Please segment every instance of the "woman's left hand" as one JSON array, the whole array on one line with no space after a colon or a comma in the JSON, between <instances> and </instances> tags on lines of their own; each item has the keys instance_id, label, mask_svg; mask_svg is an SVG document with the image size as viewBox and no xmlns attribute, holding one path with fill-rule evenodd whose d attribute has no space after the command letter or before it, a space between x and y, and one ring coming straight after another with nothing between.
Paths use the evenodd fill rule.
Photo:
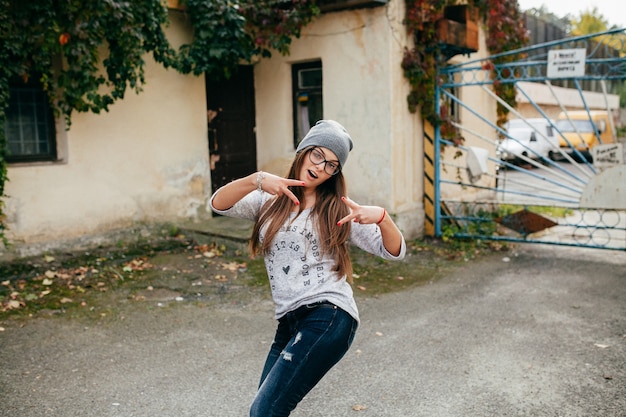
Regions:
<instances>
[{"instance_id":1,"label":"woman's left hand","mask_svg":"<svg viewBox=\"0 0 626 417\"><path fill-rule=\"evenodd\" d=\"M344 196L342 200L348 207L350 210L350 214L341 219L338 223L339 227L349 221L353 221L357 223L366 224L378 223L385 217L385 209L378 206L362 206L356 203L349 198Z\"/></svg>"}]
</instances>

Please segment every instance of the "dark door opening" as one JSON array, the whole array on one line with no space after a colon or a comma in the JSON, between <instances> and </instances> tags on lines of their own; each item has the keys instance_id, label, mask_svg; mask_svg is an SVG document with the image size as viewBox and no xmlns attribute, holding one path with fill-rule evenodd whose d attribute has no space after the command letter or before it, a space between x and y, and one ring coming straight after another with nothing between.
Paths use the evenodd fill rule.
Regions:
<instances>
[{"instance_id":1,"label":"dark door opening","mask_svg":"<svg viewBox=\"0 0 626 417\"><path fill-rule=\"evenodd\" d=\"M213 191L235 179L248 175L256 171L257 165L255 125L254 80L252 66L241 66L237 72L229 79L215 82L207 78L206 83L208 140L211 168L211 178Z\"/></svg>"}]
</instances>

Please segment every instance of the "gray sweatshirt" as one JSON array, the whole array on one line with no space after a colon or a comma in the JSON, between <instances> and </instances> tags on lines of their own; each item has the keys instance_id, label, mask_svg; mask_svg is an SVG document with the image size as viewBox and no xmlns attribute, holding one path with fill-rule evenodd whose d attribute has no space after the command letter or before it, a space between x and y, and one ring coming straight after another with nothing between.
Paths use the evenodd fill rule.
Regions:
<instances>
[{"instance_id":1,"label":"gray sweatshirt","mask_svg":"<svg viewBox=\"0 0 626 417\"><path fill-rule=\"evenodd\" d=\"M304 305L320 301L327 301L336 305L351 315L355 320L359 321L359 314L353 295L352 287L346 280L345 276L339 277L337 272L333 271L334 261L331 257L321 255L320 240L309 209L305 209L299 216L295 212L276 235L271 250L265 257L265 263L275 306L275 318L279 319L287 313ZM385 249L379 227L374 224L366 224L352 223L350 242L367 252L389 260L400 260L404 258L406 250L406 244L403 238L401 251L398 256L394 256ZM214 193L210 202L212 210L221 215L257 221L263 203L274 197L266 192L253 191L227 210L217 210L213 205ZM264 238L266 229L262 229L260 235L261 243Z\"/></svg>"}]
</instances>

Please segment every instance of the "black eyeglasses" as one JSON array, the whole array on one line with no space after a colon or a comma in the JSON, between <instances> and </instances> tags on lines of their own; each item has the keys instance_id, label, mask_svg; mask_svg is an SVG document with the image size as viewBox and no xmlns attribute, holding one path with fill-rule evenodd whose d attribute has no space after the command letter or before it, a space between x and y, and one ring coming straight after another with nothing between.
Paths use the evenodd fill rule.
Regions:
<instances>
[{"instance_id":1,"label":"black eyeglasses","mask_svg":"<svg viewBox=\"0 0 626 417\"><path fill-rule=\"evenodd\" d=\"M309 158L312 163L318 165L324 163L324 170L327 174L332 176L337 174L341 169L340 165L338 161L329 161L325 159L325 155L317 148L313 148L309 153Z\"/></svg>"}]
</instances>

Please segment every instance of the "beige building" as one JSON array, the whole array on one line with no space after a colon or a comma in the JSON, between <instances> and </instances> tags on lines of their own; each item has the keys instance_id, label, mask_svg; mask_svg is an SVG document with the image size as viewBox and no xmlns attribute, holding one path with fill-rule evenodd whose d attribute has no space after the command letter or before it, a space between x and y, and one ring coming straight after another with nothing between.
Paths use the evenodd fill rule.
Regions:
<instances>
[{"instance_id":1,"label":"beige building","mask_svg":"<svg viewBox=\"0 0 626 417\"><path fill-rule=\"evenodd\" d=\"M607 110L616 116L619 112L619 96L615 94L604 94L601 92L587 91L583 91L582 96L578 90L571 88L565 88L541 83L527 82L518 82L518 92L516 96L517 105L516 109L521 116L528 118L539 117L545 116L538 112L534 105L539 106L547 117L555 119L564 109L568 111L585 110L585 105L591 110ZM531 96L533 103L527 98Z\"/></svg>"},{"instance_id":2,"label":"beige building","mask_svg":"<svg viewBox=\"0 0 626 417\"><path fill-rule=\"evenodd\" d=\"M302 36L294 41L289 56L276 55L243 68L232 81L219 83L165 69L147 57L146 84L141 94L129 94L104 114L73 114L71 130L65 131L61 121L57 121L56 158L48 162L22 162L9 164L5 203L7 236L16 251L31 253L82 243L100 242L107 233L130 228L141 223L200 221L211 216L207 203L212 191L221 184L259 169L284 175L293 156L296 144L311 123L321 117L336 120L345 125L356 144L345 169L350 197L359 203L385 206L409 239L421 236L424 228L423 129L421 117L408 111L406 98L410 88L401 68L403 49L410 41L404 25L404 0L392 0L388 2L364 2L374 6L325 13L304 29ZM172 11L168 35L175 45L192 35L182 12ZM496 107L491 102L476 94L472 100L486 112ZM481 52L485 50L481 33Z\"/></svg>"}]
</instances>

